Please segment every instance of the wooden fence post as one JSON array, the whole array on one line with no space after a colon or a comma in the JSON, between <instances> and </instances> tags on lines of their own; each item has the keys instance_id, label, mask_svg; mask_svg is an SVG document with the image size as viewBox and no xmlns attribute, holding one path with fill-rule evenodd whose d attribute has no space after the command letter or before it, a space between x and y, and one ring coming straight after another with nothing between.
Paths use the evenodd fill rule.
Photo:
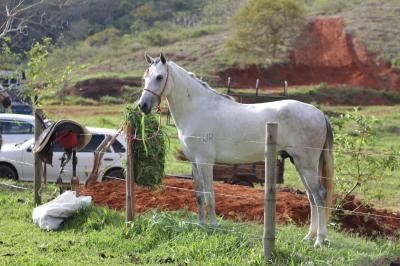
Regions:
<instances>
[{"instance_id":1,"label":"wooden fence post","mask_svg":"<svg viewBox=\"0 0 400 266\"><path fill-rule=\"evenodd\" d=\"M287 96L288 94L288 90L287 92L288 86L288 84L286 80L284 82L284 96Z\"/></svg>"},{"instance_id":2,"label":"wooden fence post","mask_svg":"<svg viewBox=\"0 0 400 266\"><path fill-rule=\"evenodd\" d=\"M37 153L35 153L34 156L34 206L37 206L41 204L41 196L39 192L41 187L42 166L39 157ZM37 108L36 110L35 108L35 126L34 133L35 143L39 138L39 137L42 132L41 117L43 116L43 112L42 109Z\"/></svg>"},{"instance_id":3,"label":"wooden fence post","mask_svg":"<svg viewBox=\"0 0 400 266\"><path fill-rule=\"evenodd\" d=\"M270 259L274 250L275 242L275 222L276 200L276 181L277 143L277 139L278 123L266 123L265 156L265 165L266 169L265 176L265 187L264 210L264 228L263 239L264 253L265 259Z\"/></svg>"},{"instance_id":4,"label":"wooden fence post","mask_svg":"<svg viewBox=\"0 0 400 266\"><path fill-rule=\"evenodd\" d=\"M231 77L228 77L227 86L227 94L230 95L231 83Z\"/></svg>"},{"instance_id":5,"label":"wooden fence post","mask_svg":"<svg viewBox=\"0 0 400 266\"><path fill-rule=\"evenodd\" d=\"M256 96L258 96L259 92L259 79L257 79L256 82Z\"/></svg>"},{"instance_id":6,"label":"wooden fence post","mask_svg":"<svg viewBox=\"0 0 400 266\"><path fill-rule=\"evenodd\" d=\"M134 159L132 146L134 139L133 141L132 132L132 126L130 122L129 122L127 126L126 139L127 137L127 151L126 164L127 164L126 175L126 223L132 222L134 220L135 212L135 206L134 185L134 176L133 167L134 167L133 163Z\"/></svg>"}]
</instances>

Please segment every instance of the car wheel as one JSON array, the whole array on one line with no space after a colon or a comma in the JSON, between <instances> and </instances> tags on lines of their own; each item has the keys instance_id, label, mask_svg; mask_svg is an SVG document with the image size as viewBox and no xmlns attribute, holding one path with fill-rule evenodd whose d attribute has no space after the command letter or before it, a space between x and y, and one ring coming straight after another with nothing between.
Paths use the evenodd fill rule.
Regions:
<instances>
[{"instance_id":1,"label":"car wheel","mask_svg":"<svg viewBox=\"0 0 400 266\"><path fill-rule=\"evenodd\" d=\"M103 177L103 181L118 179L123 179L124 181L125 177L124 170L120 169L116 169L106 172L106 173Z\"/></svg>"},{"instance_id":2,"label":"car wheel","mask_svg":"<svg viewBox=\"0 0 400 266\"><path fill-rule=\"evenodd\" d=\"M18 177L14 169L11 167L7 165L0 165L0 177L16 180L17 180Z\"/></svg>"}]
</instances>

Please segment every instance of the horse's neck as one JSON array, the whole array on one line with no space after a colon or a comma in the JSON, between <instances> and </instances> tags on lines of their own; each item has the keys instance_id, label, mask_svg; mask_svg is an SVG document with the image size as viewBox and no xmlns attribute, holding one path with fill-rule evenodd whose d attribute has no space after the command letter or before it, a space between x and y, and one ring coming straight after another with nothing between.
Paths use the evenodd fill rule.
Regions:
<instances>
[{"instance_id":1,"label":"horse's neck","mask_svg":"<svg viewBox=\"0 0 400 266\"><path fill-rule=\"evenodd\" d=\"M203 87L201 83L197 81L186 72L182 69L180 69L173 64L170 71L172 82L172 86L171 91L167 98L170 110L176 124L178 128L182 128L187 121L191 118L190 114L191 114L203 107L204 101L214 97L209 97L210 91Z\"/></svg>"}]
</instances>

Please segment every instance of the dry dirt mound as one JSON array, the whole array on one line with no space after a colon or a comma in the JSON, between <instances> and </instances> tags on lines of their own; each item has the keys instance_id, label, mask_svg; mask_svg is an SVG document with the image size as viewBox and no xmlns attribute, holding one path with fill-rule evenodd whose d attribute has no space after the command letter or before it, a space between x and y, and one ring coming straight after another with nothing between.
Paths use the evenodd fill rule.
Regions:
<instances>
[{"instance_id":1,"label":"dry dirt mound","mask_svg":"<svg viewBox=\"0 0 400 266\"><path fill-rule=\"evenodd\" d=\"M343 18L338 16L331 17L318 17L311 21L305 28L299 38L291 54L289 64L274 65L268 69L259 68L255 66L251 66L244 70L235 69L235 68L228 69L220 73L220 77L225 80L228 76L232 77L236 87L253 87L256 79L260 78L260 84L270 86L281 86L284 80L288 81L289 85L303 85L318 84L324 82L333 85L347 84L349 85L375 89L391 89L400 91L400 70L391 69L384 61L375 61L375 56L370 54L362 43L351 35L345 32L345 23Z\"/></svg>"},{"instance_id":2,"label":"dry dirt mound","mask_svg":"<svg viewBox=\"0 0 400 266\"><path fill-rule=\"evenodd\" d=\"M224 218L239 221L255 221L261 223L263 222L263 203L264 191L260 189L232 185L221 183L215 183L216 201L216 208L217 214L223 216ZM160 208L167 210L177 210L186 207L191 211L197 212L194 191L188 191L193 189L193 182L190 180L186 180L167 177L164 181L164 185L155 190L141 187L137 189L136 198L136 209L140 212L144 212L150 209ZM359 212L364 212L372 214L371 216L365 216L353 215L340 211L336 212L342 231L351 231L362 235L371 237L381 235L396 237L396 231L400 229L400 214L396 214L386 210L379 210L362 206L361 202L353 198L349 198L347 202L343 207L347 210L352 210L356 209ZM307 199L305 196L290 189L283 189L277 193L276 219L279 224L283 224L290 222L300 225L308 223L310 210ZM124 209L125 205L125 181L114 180L109 182L98 183L86 189L82 190L81 195L91 195L95 204L109 207L120 210ZM387 216L392 218L385 218L379 216ZM227 195L234 195L238 198ZM182 189L172 188L172 187L177 187Z\"/></svg>"},{"instance_id":3,"label":"dry dirt mound","mask_svg":"<svg viewBox=\"0 0 400 266\"><path fill-rule=\"evenodd\" d=\"M89 98L98 99L102 96L112 96L116 97L121 96L123 92L123 88L126 86L135 87L141 87L141 80L133 78L92 78L94 79L89 79L77 82L70 90L71 94Z\"/></svg>"}]
</instances>

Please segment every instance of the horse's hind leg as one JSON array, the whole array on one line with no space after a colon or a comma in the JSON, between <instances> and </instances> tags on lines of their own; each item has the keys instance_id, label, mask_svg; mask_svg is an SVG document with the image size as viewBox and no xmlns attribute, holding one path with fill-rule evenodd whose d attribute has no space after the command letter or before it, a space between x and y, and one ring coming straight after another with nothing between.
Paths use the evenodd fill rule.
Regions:
<instances>
[{"instance_id":1,"label":"horse's hind leg","mask_svg":"<svg viewBox=\"0 0 400 266\"><path fill-rule=\"evenodd\" d=\"M194 180L194 184L196 196L196 204L197 204L199 220L200 224L205 224L205 218L204 193L204 184L202 176L200 176L197 167L195 163L193 163L192 166Z\"/></svg>"},{"instance_id":2,"label":"horse's hind leg","mask_svg":"<svg viewBox=\"0 0 400 266\"><path fill-rule=\"evenodd\" d=\"M210 223L213 225L217 225L217 222L215 208L215 196L213 186L213 165L207 163L201 164L197 164L197 168L199 175L202 179L204 182L204 190L205 194L204 194L207 206L209 219L210 219Z\"/></svg>"},{"instance_id":3,"label":"horse's hind leg","mask_svg":"<svg viewBox=\"0 0 400 266\"><path fill-rule=\"evenodd\" d=\"M327 227L325 217L325 190L322 186L320 180L320 175L318 169L318 159L314 166L308 159L306 162L297 162L297 165L295 160L296 168L301 176L303 182L305 186L310 203L311 209L311 222L309 232L305 238L310 239L316 235L318 236L314 245L315 247L320 246L323 244L327 236ZM311 156L307 158L309 159L313 157Z\"/></svg>"},{"instance_id":4,"label":"horse's hind leg","mask_svg":"<svg viewBox=\"0 0 400 266\"><path fill-rule=\"evenodd\" d=\"M309 200L311 213L310 224L309 230L307 235L304 238L304 240L311 240L317 235L318 225L318 212L314 199L311 194L309 189L307 188L306 187L306 192Z\"/></svg>"}]
</instances>

